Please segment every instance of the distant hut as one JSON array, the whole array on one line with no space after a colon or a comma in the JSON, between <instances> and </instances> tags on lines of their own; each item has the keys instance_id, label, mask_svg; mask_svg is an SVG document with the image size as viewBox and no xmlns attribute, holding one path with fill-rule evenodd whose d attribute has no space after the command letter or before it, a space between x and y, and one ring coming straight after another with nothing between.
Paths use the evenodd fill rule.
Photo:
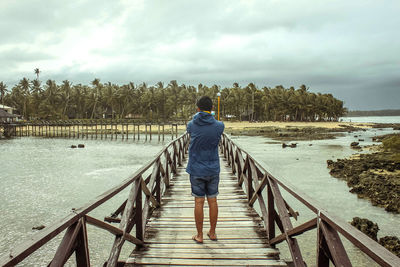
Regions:
<instances>
[{"instance_id":1,"label":"distant hut","mask_svg":"<svg viewBox=\"0 0 400 267\"><path fill-rule=\"evenodd\" d=\"M13 110L16 109L5 105L0 104L0 109L1 109L10 114L13 114Z\"/></svg>"},{"instance_id":2,"label":"distant hut","mask_svg":"<svg viewBox=\"0 0 400 267\"><path fill-rule=\"evenodd\" d=\"M7 112L4 109L0 109L0 122L13 122L17 120L18 116L14 114L11 114Z\"/></svg>"}]
</instances>

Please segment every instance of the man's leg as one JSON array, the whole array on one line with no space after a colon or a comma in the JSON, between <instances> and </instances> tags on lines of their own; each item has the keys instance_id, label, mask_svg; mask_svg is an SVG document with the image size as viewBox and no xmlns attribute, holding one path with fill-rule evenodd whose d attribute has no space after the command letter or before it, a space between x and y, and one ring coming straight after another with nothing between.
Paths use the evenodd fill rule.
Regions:
<instances>
[{"instance_id":1,"label":"man's leg","mask_svg":"<svg viewBox=\"0 0 400 267\"><path fill-rule=\"evenodd\" d=\"M209 238L212 240L216 240L217 239L216 234L216 228L218 217L218 209L217 198L215 197L211 197L213 198L207 198L208 203L209 207L209 213L210 225L210 229L208 233Z\"/></svg>"},{"instance_id":2,"label":"man's leg","mask_svg":"<svg viewBox=\"0 0 400 267\"><path fill-rule=\"evenodd\" d=\"M194 237L195 241L199 242L203 242L203 224L204 214L203 210L205 199L204 197L195 197L195 206L194 213L197 231L197 235Z\"/></svg>"}]
</instances>

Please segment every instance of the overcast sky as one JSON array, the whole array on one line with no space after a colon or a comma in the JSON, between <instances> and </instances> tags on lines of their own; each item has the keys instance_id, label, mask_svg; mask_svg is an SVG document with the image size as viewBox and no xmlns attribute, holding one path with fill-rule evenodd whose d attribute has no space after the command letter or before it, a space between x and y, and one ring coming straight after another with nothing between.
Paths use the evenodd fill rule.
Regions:
<instances>
[{"instance_id":1,"label":"overcast sky","mask_svg":"<svg viewBox=\"0 0 400 267\"><path fill-rule=\"evenodd\" d=\"M345 101L345 106L352 110L357 109L361 110L400 108L400 1L372 0L295 0L267 0L217 1L161 0L157 1L121 0L106 1L98 0L61 1L25 0L0 0L0 80L6 83L10 89L23 77L34 79L34 68L40 68L40 80L54 79L58 82L67 79L75 83L89 84L94 78L100 78L101 82L126 83L130 81L137 83L146 82L152 85L159 81L167 82L177 79L178 83L230 86L236 81L242 86L254 81L258 87L280 85L298 87L305 83L312 92L331 93L336 97Z\"/></svg>"}]
</instances>

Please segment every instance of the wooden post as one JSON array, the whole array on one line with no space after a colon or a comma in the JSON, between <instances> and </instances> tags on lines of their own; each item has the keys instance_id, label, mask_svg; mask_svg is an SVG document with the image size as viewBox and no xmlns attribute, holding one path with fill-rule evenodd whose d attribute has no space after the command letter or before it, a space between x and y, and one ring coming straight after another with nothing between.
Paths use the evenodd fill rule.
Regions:
<instances>
[{"instance_id":1,"label":"wooden post","mask_svg":"<svg viewBox=\"0 0 400 267\"><path fill-rule=\"evenodd\" d=\"M82 223L82 224L79 232L77 238L77 246L75 250L76 261L77 267L85 267L90 266L89 253L88 245L88 241L85 216L80 219Z\"/></svg>"},{"instance_id":2,"label":"wooden post","mask_svg":"<svg viewBox=\"0 0 400 267\"><path fill-rule=\"evenodd\" d=\"M147 123L145 123L145 139L147 142Z\"/></svg>"},{"instance_id":3,"label":"wooden post","mask_svg":"<svg viewBox=\"0 0 400 267\"><path fill-rule=\"evenodd\" d=\"M252 173L252 171L250 167L250 159L246 162L248 162L247 169L246 167L247 173L247 179L248 191L247 193L248 197L248 201L250 201L254 192L253 185L253 179L256 179L256 173ZM247 157L249 157L248 154Z\"/></svg>"},{"instance_id":4,"label":"wooden post","mask_svg":"<svg viewBox=\"0 0 400 267\"><path fill-rule=\"evenodd\" d=\"M152 128L151 130L152 126L151 128L152 124L150 122L149 126L150 130L150 140L152 140Z\"/></svg>"},{"instance_id":5,"label":"wooden post","mask_svg":"<svg viewBox=\"0 0 400 267\"><path fill-rule=\"evenodd\" d=\"M101 120L100 123L100 131L101 141L103 138L103 128L102 125L103 127L103 123Z\"/></svg>"},{"instance_id":6,"label":"wooden post","mask_svg":"<svg viewBox=\"0 0 400 267\"><path fill-rule=\"evenodd\" d=\"M88 139L89 132L88 128L89 124L90 123L86 122L86 139Z\"/></svg>"},{"instance_id":7,"label":"wooden post","mask_svg":"<svg viewBox=\"0 0 400 267\"><path fill-rule=\"evenodd\" d=\"M113 140L113 125L111 121L110 125L111 123L111 140Z\"/></svg>"},{"instance_id":8,"label":"wooden post","mask_svg":"<svg viewBox=\"0 0 400 267\"><path fill-rule=\"evenodd\" d=\"M162 135L162 139L164 142L165 136L165 126L163 123L162 128L163 133Z\"/></svg>"},{"instance_id":9,"label":"wooden post","mask_svg":"<svg viewBox=\"0 0 400 267\"><path fill-rule=\"evenodd\" d=\"M118 122L116 122L115 127L115 139L117 140L118 126Z\"/></svg>"},{"instance_id":10,"label":"wooden post","mask_svg":"<svg viewBox=\"0 0 400 267\"><path fill-rule=\"evenodd\" d=\"M133 140L135 140L136 139L135 132L136 125L133 123Z\"/></svg>"},{"instance_id":11,"label":"wooden post","mask_svg":"<svg viewBox=\"0 0 400 267\"><path fill-rule=\"evenodd\" d=\"M129 122L127 122L126 125L126 139L128 142L128 138L129 126Z\"/></svg>"},{"instance_id":12,"label":"wooden post","mask_svg":"<svg viewBox=\"0 0 400 267\"><path fill-rule=\"evenodd\" d=\"M143 223L143 219L146 220L146 218L143 218L142 198L142 190L140 186L139 185L138 195L137 193L135 204L136 204L135 209L135 218L136 234L136 238L137 238L142 241L144 240Z\"/></svg>"},{"instance_id":13,"label":"wooden post","mask_svg":"<svg viewBox=\"0 0 400 267\"><path fill-rule=\"evenodd\" d=\"M270 186L268 181L267 190L267 196L268 200L267 204L268 212L268 236L269 240L273 239L275 236L275 223L274 216L275 218L274 205L274 199L273 194Z\"/></svg>"},{"instance_id":14,"label":"wooden post","mask_svg":"<svg viewBox=\"0 0 400 267\"><path fill-rule=\"evenodd\" d=\"M160 136L160 124L158 124L158 140L159 142L161 137Z\"/></svg>"},{"instance_id":15,"label":"wooden post","mask_svg":"<svg viewBox=\"0 0 400 267\"><path fill-rule=\"evenodd\" d=\"M170 185L170 180L169 163L169 154L168 149L166 149L164 154L165 160L165 173L164 184L165 182L167 189Z\"/></svg>"},{"instance_id":16,"label":"wooden post","mask_svg":"<svg viewBox=\"0 0 400 267\"><path fill-rule=\"evenodd\" d=\"M156 170L157 168L156 181L156 199L158 203L161 203L161 178L160 171L161 163L160 158L159 158L156 163L157 165Z\"/></svg>"},{"instance_id":17,"label":"wooden post","mask_svg":"<svg viewBox=\"0 0 400 267\"><path fill-rule=\"evenodd\" d=\"M317 232L317 255L316 259L317 261L316 266L321 267L329 267L329 250L321 228L320 225L321 222L319 218L317 223L319 226Z\"/></svg>"}]
</instances>

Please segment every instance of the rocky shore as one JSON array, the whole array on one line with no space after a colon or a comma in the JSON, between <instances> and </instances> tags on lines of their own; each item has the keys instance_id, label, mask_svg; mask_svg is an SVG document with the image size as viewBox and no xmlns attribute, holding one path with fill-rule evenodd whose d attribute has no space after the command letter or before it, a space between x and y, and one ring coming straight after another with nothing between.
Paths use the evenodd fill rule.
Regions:
<instances>
[{"instance_id":1,"label":"rocky shore","mask_svg":"<svg viewBox=\"0 0 400 267\"><path fill-rule=\"evenodd\" d=\"M384 207L386 211L400 213L400 134L393 134L376 138L383 141L383 145L374 148L379 151L369 154L360 154L353 156L349 159L339 159L336 161L328 160L327 163L331 175L337 178L345 180L350 188L350 192L355 193L361 198L369 199L373 205Z\"/></svg>"},{"instance_id":2,"label":"rocky shore","mask_svg":"<svg viewBox=\"0 0 400 267\"><path fill-rule=\"evenodd\" d=\"M400 257L400 240L398 237L394 236L385 236L383 237L378 239L377 237L379 229L379 226L375 223L365 218L354 217L351 223L351 224L359 230L367 235L371 238L376 241L397 256Z\"/></svg>"},{"instance_id":3,"label":"rocky shore","mask_svg":"<svg viewBox=\"0 0 400 267\"><path fill-rule=\"evenodd\" d=\"M346 125L341 125L337 128L327 128L321 127L303 126L297 127L293 126L279 127L270 126L262 127L248 127L240 129L230 129L228 128L224 131L232 135L258 136L262 136L270 138L281 141L285 141L292 140L290 141L312 140L333 139L339 136L343 136L344 132L350 132L358 130L366 130L363 128L354 126Z\"/></svg>"}]
</instances>

